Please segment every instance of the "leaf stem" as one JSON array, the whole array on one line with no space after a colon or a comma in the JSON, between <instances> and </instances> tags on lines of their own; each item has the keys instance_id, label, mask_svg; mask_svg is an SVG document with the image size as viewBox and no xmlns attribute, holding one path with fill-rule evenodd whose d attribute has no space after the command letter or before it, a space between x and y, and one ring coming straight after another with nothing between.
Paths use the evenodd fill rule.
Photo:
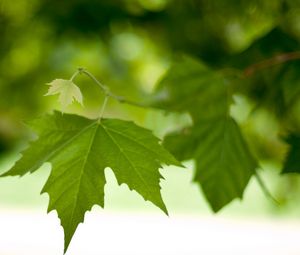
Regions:
<instances>
[{"instance_id":1,"label":"leaf stem","mask_svg":"<svg viewBox=\"0 0 300 255\"><path fill-rule=\"evenodd\" d=\"M80 70L78 69L72 76L70 79L70 81L73 81L76 77L79 73L80 75Z\"/></svg>"},{"instance_id":2,"label":"leaf stem","mask_svg":"<svg viewBox=\"0 0 300 255\"><path fill-rule=\"evenodd\" d=\"M273 197L273 196L265 184L261 177L258 173L259 172L255 171L255 174L254 174L257 181L263 192L267 198L268 198L276 204L278 205L280 204L277 200L277 199Z\"/></svg>"},{"instance_id":3,"label":"leaf stem","mask_svg":"<svg viewBox=\"0 0 300 255\"><path fill-rule=\"evenodd\" d=\"M104 113L104 111L106 107L109 97L107 94L104 99L104 101L102 105L100 113L97 121L99 125L99 123L100 123Z\"/></svg>"}]
</instances>

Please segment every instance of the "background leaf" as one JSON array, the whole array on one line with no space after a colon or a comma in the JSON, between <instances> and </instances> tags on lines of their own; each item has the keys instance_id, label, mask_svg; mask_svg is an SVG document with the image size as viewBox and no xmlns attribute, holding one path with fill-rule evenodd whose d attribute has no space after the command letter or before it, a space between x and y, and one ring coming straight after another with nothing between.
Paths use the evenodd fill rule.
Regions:
<instances>
[{"instance_id":1,"label":"background leaf","mask_svg":"<svg viewBox=\"0 0 300 255\"><path fill-rule=\"evenodd\" d=\"M287 139L287 141L290 146L284 165L282 172L283 174L290 173L300 173L300 135L296 134L290 134L290 135Z\"/></svg>"},{"instance_id":2,"label":"background leaf","mask_svg":"<svg viewBox=\"0 0 300 255\"><path fill-rule=\"evenodd\" d=\"M194 122L192 127L188 127L179 132L167 135L164 140L165 146L176 155L179 160L184 160L193 158L196 162L196 172L194 176L194 181L200 185L208 201L215 212L219 210L235 198L241 198L250 178L254 174L258 164L252 155L242 135L239 127L232 117L229 117L230 107L232 100L228 82L225 78L210 69L204 65L190 58L184 57L181 61L172 66L159 85L155 94L156 99L155 106L171 111L185 111L189 112Z\"/></svg>"}]
</instances>

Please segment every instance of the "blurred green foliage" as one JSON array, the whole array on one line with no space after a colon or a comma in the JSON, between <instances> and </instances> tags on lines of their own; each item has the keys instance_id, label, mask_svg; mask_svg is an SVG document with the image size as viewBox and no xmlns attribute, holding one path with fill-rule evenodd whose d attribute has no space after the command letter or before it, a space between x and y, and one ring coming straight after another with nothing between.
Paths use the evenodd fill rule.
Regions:
<instances>
[{"instance_id":1,"label":"blurred green foliage","mask_svg":"<svg viewBox=\"0 0 300 255\"><path fill-rule=\"evenodd\" d=\"M174 58L183 53L199 59L218 73L220 72L234 85L237 92L235 98L236 103L232 108L232 114L241 126L253 150L261 161L271 160L277 164L282 164L288 147L283 138L290 132L297 136L300 132L300 60L296 58L289 61L278 62L276 56L300 52L300 1L296 0L238 0L88 0L60 1L38 0L0 0L0 153L5 153L18 147L28 135L20 120L34 117L59 106L54 98L43 97L47 90L45 84L56 78L69 78L79 66L85 67L116 93L132 100L143 102L151 93L156 83L166 71ZM127 119L132 118L161 135L191 121L187 118L180 116L162 117L162 113L109 102L108 115ZM104 95L86 78L78 77L78 84L83 92L85 108L75 105L69 108L69 112L75 112L92 117L97 115ZM298 177L286 176L278 187L277 194L281 201L288 201L290 190L297 190ZM271 62L263 62L271 58Z\"/></svg>"}]
</instances>

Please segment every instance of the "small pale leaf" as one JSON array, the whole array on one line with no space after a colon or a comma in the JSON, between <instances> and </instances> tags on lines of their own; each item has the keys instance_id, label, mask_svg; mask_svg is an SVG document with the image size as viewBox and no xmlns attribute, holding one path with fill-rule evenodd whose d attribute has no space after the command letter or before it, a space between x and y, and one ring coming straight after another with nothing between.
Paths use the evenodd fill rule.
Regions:
<instances>
[{"instance_id":1,"label":"small pale leaf","mask_svg":"<svg viewBox=\"0 0 300 255\"><path fill-rule=\"evenodd\" d=\"M82 105L83 105L83 99L82 94L78 86L73 83L73 81L69 80L60 79L56 79L51 82L47 84L50 86L48 92L44 95L46 96L59 94L59 101L62 107L63 112L64 111L68 105L72 104L74 100L75 100Z\"/></svg>"}]
</instances>

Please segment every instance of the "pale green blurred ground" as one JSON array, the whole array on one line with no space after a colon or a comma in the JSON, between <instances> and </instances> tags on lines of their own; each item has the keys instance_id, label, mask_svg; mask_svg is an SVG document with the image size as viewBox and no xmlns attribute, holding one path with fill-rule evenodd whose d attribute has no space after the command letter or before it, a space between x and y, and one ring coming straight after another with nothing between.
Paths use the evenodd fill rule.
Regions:
<instances>
[{"instance_id":1,"label":"pale green blurred ground","mask_svg":"<svg viewBox=\"0 0 300 255\"><path fill-rule=\"evenodd\" d=\"M190 161L185 163L186 169L175 167L166 167L160 171L166 179L161 181L162 191L162 195L169 211L170 216L186 215L197 216L211 215L213 214L201 191L196 184L191 183L193 172L193 163ZM0 179L0 208L13 210L34 209L45 212L47 207L48 199L48 195L44 194L40 196L40 192L50 172L50 164L46 164L34 174L28 174L22 177L8 177ZM284 204L276 204L264 195L255 178L252 178L244 194L244 198L242 201L236 200L224 208L219 214L226 217L233 218L237 217L256 218L274 217L287 218L298 218L300 214L300 208L296 194L292 197ZM110 212L155 213L163 213L149 202L145 202L142 197L133 191L129 191L126 185L118 186L115 177L110 169L106 169L106 173L107 183L105 187L105 211ZM278 176L278 170L275 165L263 163L264 171L261 171L261 175L274 196L278 195L278 187L285 184ZM0 166L1 171L10 167L13 163L16 156L12 155L2 160Z\"/></svg>"}]
</instances>

